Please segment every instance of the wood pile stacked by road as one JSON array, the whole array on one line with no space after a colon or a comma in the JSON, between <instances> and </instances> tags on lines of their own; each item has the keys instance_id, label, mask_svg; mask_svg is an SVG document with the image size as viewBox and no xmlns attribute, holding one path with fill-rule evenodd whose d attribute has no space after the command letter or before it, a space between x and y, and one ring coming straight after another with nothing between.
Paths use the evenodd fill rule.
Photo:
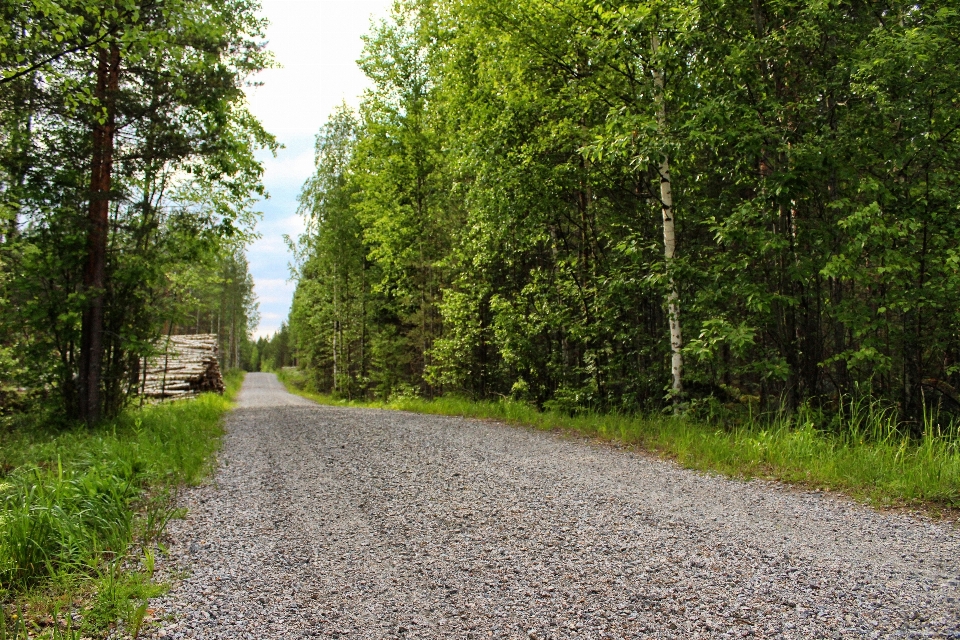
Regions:
<instances>
[{"instance_id":1,"label":"wood pile stacked by road","mask_svg":"<svg viewBox=\"0 0 960 640\"><path fill-rule=\"evenodd\" d=\"M218 360L219 352L217 334L198 334L196 335L174 335L164 339L159 347L162 352L158 356L147 361L141 385L141 392L145 397L158 399L174 399L192 397L204 392L223 392L224 384Z\"/></svg>"}]
</instances>

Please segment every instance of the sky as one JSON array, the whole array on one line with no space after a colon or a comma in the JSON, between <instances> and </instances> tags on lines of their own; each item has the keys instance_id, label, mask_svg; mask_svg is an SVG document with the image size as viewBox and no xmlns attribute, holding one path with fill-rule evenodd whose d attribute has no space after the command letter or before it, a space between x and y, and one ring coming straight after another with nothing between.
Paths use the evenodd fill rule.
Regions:
<instances>
[{"instance_id":1,"label":"sky","mask_svg":"<svg viewBox=\"0 0 960 640\"><path fill-rule=\"evenodd\" d=\"M255 78L264 84L248 90L248 100L252 111L284 147L274 157L265 151L260 158L265 165L264 183L271 197L257 206L264 215L257 228L261 237L248 248L248 257L260 308L261 322L254 336L270 336L287 317L295 285L290 279L290 255L283 239L284 234L294 237L303 230L303 221L296 213L296 198L301 186L313 169L313 149L315 136L335 107L344 101L356 107L368 82L356 63L362 52L361 36L368 32L371 19L380 19L388 14L392 0L262 0L262 13L270 22L267 32L268 47L282 67L265 71Z\"/></svg>"}]
</instances>

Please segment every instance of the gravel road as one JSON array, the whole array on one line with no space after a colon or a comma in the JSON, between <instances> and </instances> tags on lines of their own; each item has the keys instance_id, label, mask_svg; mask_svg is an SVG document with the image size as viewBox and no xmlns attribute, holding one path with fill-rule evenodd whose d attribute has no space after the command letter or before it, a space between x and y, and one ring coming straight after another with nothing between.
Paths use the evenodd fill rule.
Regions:
<instances>
[{"instance_id":1,"label":"gravel road","mask_svg":"<svg viewBox=\"0 0 960 640\"><path fill-rule=\"evenodd\" d=\"M705 638L960 637L960 528L900 514L882 514L839 497L759 481L743 482L692 472L644 455L585 440L479 421L385 411L320 406L287 393L272 374L250 374L230 419L219 469L211 483L188 491L181 499L190 515L170 525L170 552L159 563L174 588L151 605L161 626L151 630L152 637L177 638Z\"/></svg>"}]
</instances>

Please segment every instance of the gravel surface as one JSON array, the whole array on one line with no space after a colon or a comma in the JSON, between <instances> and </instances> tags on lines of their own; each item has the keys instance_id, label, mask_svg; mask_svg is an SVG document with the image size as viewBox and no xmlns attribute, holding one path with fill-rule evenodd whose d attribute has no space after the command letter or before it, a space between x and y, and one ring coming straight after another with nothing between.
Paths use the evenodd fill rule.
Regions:
<instances>
[{"instance_id":1,"label":"gravel surface","mask_svg":"<svg viewBox=\"0 0 960 640\"><path fill-rule=\"evenodd\" d=\"M472 420L383 411L319 406L285 392L273 375L249 374L232 417L214 481L182 496L189 517L170 524L170 550L160 568L174 583L170 594L153 602L159 627L151 630L152 637L179 638L703 638L960 637L960 531L953 525L897 514L882 514L839 497L758 481L742 482L680 469L676 465L586 440Z\"/></svg>"}]
</instances>

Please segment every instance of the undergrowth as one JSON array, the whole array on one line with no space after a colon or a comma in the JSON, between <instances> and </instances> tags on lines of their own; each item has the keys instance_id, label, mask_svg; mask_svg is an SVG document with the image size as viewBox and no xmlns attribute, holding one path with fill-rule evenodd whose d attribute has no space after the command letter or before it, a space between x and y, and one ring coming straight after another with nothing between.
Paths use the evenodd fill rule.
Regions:
<instances>
[{"instance_id":1,"label":"undergrowth","mask_svg":"<svg viewBox=\"0 0 960 640\"><path fill-rule=\"evenodd\" d=\"M301 374L288 368L278 374L290 390L324 404L374 407L423 413L489 419L546 430L562 430L632 445L672 459L686 467L741 478L759 477L841 492L875 506L919 508L932 515L960 507L960 437L955 424L943 424L936 412L925 416L922 436L912 436L897 420L895 412L873 399L850 399L831 417L806 408L794 413L752 417L730 424L713 424L687 416L655 415L636 416L598 413L571 415L554 411L540 411L527 404L511 401L476 401L450 396L429 400L409 395L396 397L384 402L348 401L306 390Z\"/></svg>"},{"instance_id":2,"label":"undergrowth","mask_svg":"<svg viewBox=\"0 0 960 640\"><path fill-rule=\"evenodd\" d=\"M146 600L163 592L164 587L153 582L153 550L169 520L176 515L175 499L179 486L198 483L209 470L222 433L222 418L242 381L242 373L228 375L226 395L205 394L195 400L153 405L125 412L120 418L94 428L79 426L63 430L25 420L0 433L0 600L0 640L44 637L69 639L105 636L120 625L124 634L136 638L149 614Z\"/></svg>"}]
</instances>

